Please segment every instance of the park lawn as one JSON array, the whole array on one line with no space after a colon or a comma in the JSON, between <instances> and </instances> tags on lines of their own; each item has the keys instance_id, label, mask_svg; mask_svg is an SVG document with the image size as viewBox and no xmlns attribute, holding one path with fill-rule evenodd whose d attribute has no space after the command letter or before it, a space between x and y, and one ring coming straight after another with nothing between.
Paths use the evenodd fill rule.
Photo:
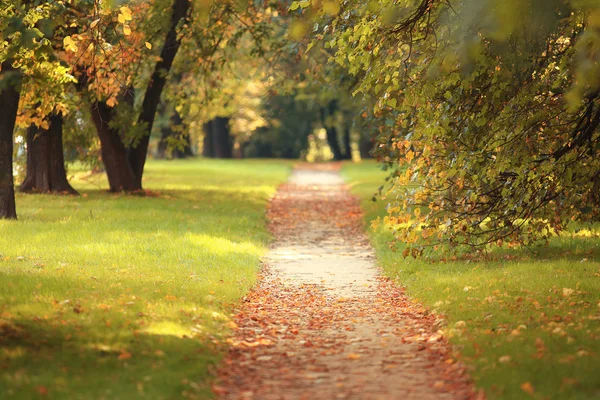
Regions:
<instances>
[{"instance_id":1,"label":"park lawn","mask_svg":"<svg viewBox=\"0 0 600 400\"><path fill-rule=\"evenodd\" d=\"M210 396L209 380L224 348L224 343L233 324L230 319L233 306L255 281L260 259L270 239L265 224L265 207L269 198L289 174L290 163L267 161L233 161L196 159L181 161L149 161L143 186L152 193L145 197L106 193L104 177L77 175L74 184L83 196L17 195L18 221L0 221L0 397L26 399L41 397L73 399L123 399L145 397L156 399L205 398Z\"/></svg>"},{"instance_id":2,"label":"park lawn","mask_svg":"<svg viewBox=\"0 0 600 400\"><path fill-rule=\"evenodd\" d=\"M548 247L542 246L527 250L505 250L493 252L488 262L477 258L441 262L401 257L402 249L394 253L387 244L392 237L388 227L370 228L368 222L379 216L385 216L384 201L372 202L372 197L386 176L374 162L367 162L360 164L345 164L343 173L354 194L360 197L370 237L376 251L380 265L387 275L406 287L408 294L437 313L445 315L447 326L443 329L456 350L454 358L465 363L478 386L484 389L489 399L600 399L600 239L598 226L553 239Z\"/></svg>"}]
</instances>

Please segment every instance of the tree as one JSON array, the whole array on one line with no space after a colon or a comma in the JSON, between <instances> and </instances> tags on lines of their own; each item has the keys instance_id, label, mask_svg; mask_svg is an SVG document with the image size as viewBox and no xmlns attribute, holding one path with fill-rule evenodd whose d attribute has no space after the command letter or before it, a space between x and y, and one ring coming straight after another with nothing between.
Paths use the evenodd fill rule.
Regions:
<instances>
[{"instance_id":1,"label":"tree","mask_svg":"<svg viewBox=\"0 0 600 400\"><path fill-rule=\"evenodd\" d=\"M420 0L415 2L344 2L332 15L316 3L305 13L326 19L317 35L318 41L333 36L326 44L336 49L331 61L343 66L359 80L354 94L376 99L374 114L388 125L378 133L376 155L394 169L394 185L391 190L388 221L395 225L396 239L409 244L407 253L420 254L424 248L441 245L477 247L503 243L528 244L561 231L573 220L589 221L597 217L599 209L600 164L598 160L600 111L600 44L599 6L597 2L557 0L541 3L517 0L502 2Z\"/></svg>"},{"instance_id":2,"label":"tree","mask_svg":"<svg viewBox=\"0 0 600 400\"><path fill-rule=\"evenodd\" d=\"M30 1L12 2L1 0L0 8L0 106L3 111L0 120L0 218L16 218L14 194L13 163L12 155L13 143L13 132L17 116L19 102L22 97L21 92L23 84L34 77L42 86L46 82L50 87L73 80L66 68L62 68L61 63L55 58L51 40L55 30L68 25L65 10L65 4L61 2L50 2L34 5Z\"/></svg>"},{"instance_id":3,"label":"tree","mask_svg":"<svg viewBox=\"0 0 600 400\"><path fill-rule=\"evenodd\" d=\"M153 72L147 85L142 104L142 108L138 118L138 124L145 126L146 131L134 147L130 150L128 159L140 188L141 188L143 172L147 156L150 134L162 92L167 80L167 76L172 66L180 46L181 40L178 36L177 28L186 20L190 7L190 0L174 0L172 7L171 22L168 29L160 56L160 60L155 64Z\"/></svg>"},{"instance_id":4,"label":"tree","mask_svg":"<svg viewBox=\"0 0 600 400\"><path fill-rule=\"evenodd\" d=\"M315 104L309 99L305 98L300 88L286 90L285 94L278 94L272 93L264 99L261 106L264 118L268 123L264 126L260 126L252 135L247 142L245 155L249 157L272 157L292 159L300 158L307 149L309 143L308 138L318 124L318 111Z\"/></svg>"},{"instance_id":5,"label":"tree","mask_svg":"<svg viewBox=\"0 0 600 400\"><path fill-rule=\"evenodd\" d=\"M12 66L12 61L9 59L1 63L0 68L0 109L3 111L0 114L0 218L7 219L17 219L15 203L12 160L13 158L13 132L18 108L20 93L21 75L19 71Z\"/></svg>"},{"instance_id":6,"label":"tree","mask_svg":"<svg viewBox=\"0 0 600 400\"><path fill-rule=\"evenodd\" d=\"M72 84L73 80L67 72L69 68L63 65L51 55L54 62L48 62L40 60L31 68L26 68L21 93L21 106L17 119L17 125L26 131L27 171L26 177L19 187L22 192L37 193L50 193L79 194L68 184L64 159L63 138L64 117L75 108L73 95L66 93L66 88Z\"/></svg>"},{"instance_id":7,"label":"tree","mask_svg":"<svg viewBox=\"0 0 600 400\"><path fill-rule=\"evenodd\" d=\"M26 137L27 149L27 171L26 176L20 187L21 192L53 192L58 193L79 194L69 183L66 176L63 148L63 115L58 112L49 117L49 129L43 129L33 125L28 128Z\"/></svg>"},{"instance_id":8,"label":"tree","mask_svg":"<svg viewBox=\"0 0 600 400\"><path fill-rule=\"evenodd\" d=\"M135 108L135 91L132 86L136 77L135 73L142 56L140 51L142 35L135 36L130 43L133 47L130 51L108 54L107 45L112 39L113 32L103 32L88 29L79 36L70 35L67 43L80 42L81 46L73 48L72 63L79 63L76 69L79 80L79 88L91 98L91 113L102 147L102 155L111 191L141 191L144 166L146 161L150 135L163 89L181 43L180 29L187 19L190 8L190 0L173 0L170 5L170 17L160 54L145 84L140 109ZM122 6L117 14L118 23L122 26L122 35L131 36L132 12L128 7ZM115 64L114 59L119 54L123 63L124 56L135 65L124 69L122 64ZM128 117L133 128L123 133L123 124ZM139 3L135 5L141 10L148 5ZM121 101L126 106L119 109L115 106ZM122 82L127 82L127 90L123 91ZM108 72L108 76L99 74L100 71ZM119 78L119 72L124 72L123 78ZM113 39L121 40L118 35ZM141 11L135 15L144 15ZM102 63L102 69L96 63ZM94 27L101 26L97 22ZM146 47L152 46L147 42ZM113 49L111 44L108 48Z\"/></svg>"},{"instance_id":9,"label":"tree","mask_svg":"<svg viewBox=\"0 0 600 400\"><path fill-rule=\"evenodd\" d=\"M218 116L210 120L204 124L204 132L205 132L203 144L203 156L213 158L232 158L233 154L233 143L230 131L230 118Z\"/></svg>"}]
</instances>

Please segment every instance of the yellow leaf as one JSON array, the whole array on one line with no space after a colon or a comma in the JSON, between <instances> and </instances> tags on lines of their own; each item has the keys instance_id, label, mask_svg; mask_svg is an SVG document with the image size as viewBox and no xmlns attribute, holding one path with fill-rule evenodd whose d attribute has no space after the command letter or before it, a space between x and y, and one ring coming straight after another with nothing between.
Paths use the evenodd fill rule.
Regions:
<instances>
[{"instance_id":1,"label":"yellow leaf","mask_svg":"<svg viewBox=\"0 0 600 400\"><path fill-rule=\"evenodd\" d=\"M96 27L100 21L100 19L95 19L97 20L92 21L90 25L90 29L92 29Z\"/></svg>"},{"instance_id":2,"label":"yellow leaf","mask_svg":"<svg viewBox=\"0 0 600 400\"><path fill-rule=\"evenodd\" d=\"M125 24L126 22L125 16L123 14L119 14L118 17L118 22L121 24Z\"/></svg>"},{"instance_id":3,"label":"yellow leaf","mask_svg":"<svg viewBox=\"0 0 600 400\"><path fill-rule=\"evenodd\" d=\"M78 50L78 48L75 41L69 36L66 36L63 40L63 44L66 51L77 52Z\"/></svg>"},{"instance_id":4,"label":"yellow leaf","mask_svg":"<svg viewBox=\"0 0 600 400\"><path fill-rule=\"evenodd\" d=\"M323 9L328 15L333 16L339 13L340 9L340 4L336 1L325 1L323 5Z\"/></svg>"},{"instance_id":5,"label":"yellow leaf","mask_svg":"<svg viewBox=\"0 0 600 400\"><path fill-rule=\"evenodd\" d=\"M131 29L128 25L124 25L123 27L123 31L124 35L128 36L129 35L131 34Z\"/></svg>"},{"instance_id":6,"label":"yellow leaf","mask_svg":"<svg viewBox=\"0 0 600 400\"><path fill-rule=\"evenodd\" d=\"M346 358L348 359L357 360L355 359L360 359L360 355L355 353L351 353L349 354L348 354Z\"/></svg>"},{"instance_id":7,"label":"yellow leaf","mask_svg":"<svg viewBox=\"0 0 600 400\"><path fill-rule=\"evenodd\" d=\"M297 40L298 40L302 39L309 29L307 24L301 21L297 20L294 20L290 25L289 30L288 32L292 39Z\"/></svg>"},{"instance_id":8,"label":"yellow leaf","mask_svg":"<svg viewBox=\"0 0 600 400\"><path fill-rule=\"evenodd\" d=\"M152 49L152 44L148 42L145 42L145 45L147 49Z\"/></svg>"},{"instance_id":9,"label":"yellow leaf","mask_svg":"<svg viewBox=\"0 0 600 400\"><path fill-rule=\"evenodd\" d=\"M126 6L123 6L119 8L122 16L128 21L132 19L132 14L130 9Z\"/></svg>"}]
</instances>

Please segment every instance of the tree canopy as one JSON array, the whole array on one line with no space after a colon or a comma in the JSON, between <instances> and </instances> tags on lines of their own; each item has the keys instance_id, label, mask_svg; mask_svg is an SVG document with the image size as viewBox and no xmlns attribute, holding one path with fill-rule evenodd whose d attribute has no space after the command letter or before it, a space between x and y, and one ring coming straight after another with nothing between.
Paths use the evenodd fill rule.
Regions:
<instances>
[{"instance_id":1,"label":"tree canopy","mask_svg":"<svg viewBox=\"0 0 600 400\"><path fill-rule=\"evenodd\" d=\"M600 165L598 161L600 110L600 6L596 1L450 1L398 1L294 2L291 8L304 9L305 19L314 25L313 45L322 41L335 52L329 60L343 67L358 80L353 95L375 100L371 112L384 128L377 132L377 155L384 162L394 167L392 187L388 194L388 220L396 226L396 239L409 244L405 254L420 254L426 247L436 247L440 244L478 246L507 243L528 244L561 231L573 220L591 220L598 216L600 194Z\"/></svg>"}]
</instances>

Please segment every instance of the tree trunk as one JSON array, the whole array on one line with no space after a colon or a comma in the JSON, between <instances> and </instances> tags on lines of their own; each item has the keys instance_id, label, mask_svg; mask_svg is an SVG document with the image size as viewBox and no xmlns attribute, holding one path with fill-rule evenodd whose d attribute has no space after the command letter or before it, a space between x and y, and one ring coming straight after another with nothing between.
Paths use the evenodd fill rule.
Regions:
<instances>
[{"instance_id":1,"label":"tree trunk","mask_svg":"<svg viewBox=\"0 0 600 400\"><path fill-rule=\"evenodd\" d=\"M334 156L334 160L338 161L343 159L344 157L342 153L341 148L338 141L337 129L333 126L331 127L326 127L326 135L328 144Z\"/></svg>"},{"instance_id":2,"label":"tree trunk","mask_svg":"<svg viewBox=\"0 0 600 400\"><path fill-rule=\"evenodd\" d=\"M19 189L23 192L34 192L78 194L76 190L72 188L67 179L64 163L63 144L62 138L63 128L63 118L62 114L53 114L49 120L49 126L48 130L44 130L32 125L27 132L27 172L26 177Z\"/></svg>"},{"instance_id":3,"label":"tree trunk","mask_svg":"<svg viewBox=\"0 0 600 400\"><path fill-rule=\"evenodd\" d=\"M92 104L91 114L101 143L101 153L109 183L110 192L130 191L133 192L142 190L141 181L137 179L129 162L127 149L121 139L119 131L114 129L109 126L113 113L113 109L101 101L97 101Z\"/></svg>"},{"instance_id":4,"label":"tree trunk","mask_svg":"<svg viewBox=\"0 0 600 400\"><path fill-rule=\"evenodd\" d=\"M343 141L344 145L344 159L348 160L352 160L351 136L351 131L349 126L345 126L344 129Z\"/></svg>"},{"instance_id":5,"label":"tree trunk","mask_svg":"<svg viewBox=\"0 0 600 400\"><path fill-rule=\"evenodd\" d=\"M204 139L203 154L205 157L218 158L233 158L233 145L229 125L230 119L227 117L217 117L204 124L204 128L205 134Z\"/></svg>"},{"instance_id":6,"label":"tree trunk","mask_svg":"<svg viewBox=\"0 0 600 400\"><path fill-rule=\"evenodd\" d=\"M0 83L3 87L0 91L0 219L17 219L14 192L13 167L13 134L18 107L20 95L21 76L20 72L12 67L11 60L5 60L0 67Z\"/></svg>"},{"instance_id":7,"label":"tree trunk","mask_svg":"<svg viewBox=\"0 0 600 400\"><path fill-rule=\"evenodd\" d=\"M359 145L359 151L361 159L369 159L373 158L372 152L373 146L372 140L367 136L361 135L358 145Z\"/></svg>"},{"instance_id":8,"label":"tree trunk","mask_svg":"<svg viewBox=\"0 0 600 400\"><path fill-rule=\"evenodd\" d=\"M326 138L329 146L333 154L334 160L338 161L344 158L338 139L337 130L335 126L334 121L331 120L334 116L337 110L337 100L331 100L326 107L321 107L320 111L322 124L326 131Z\"/></svg>"},{"instance_id":9,"label":"tree trunk","mask_svg":"<svg viewBox=\"0 0 600 400\"><path fill-rule=\"evenodd\" d=\"M186 132L182 132L183 125L183 121L180 114L175 109L171 115L169 125L162 128L161 135L161 139L158 146L158 158L163 158L180 159L194 156L193 155L191 144L191 140L189 134ZM169 138L174 138L179 142L183 141L183 146L180 144L173 148L169 149Z\"/></svg>"},{"instance_id":10,"label":"tree trunk","mask_svg":"<svg viewBox=\"0 0 600 400\"><path fill-rule=\"evenodd\" d=\"M137 186L142 187L142 177L147 155L150 136L160 98L170 70L181 43L178 37L177 27L181 21L186 19L190 4L190 0L173 0L171 22L160 56L160 60L156 63L145 93L142 104L142 110L138 119L138 124L144 124L146 133L140 140L134 148L130 149L129 154L129 163L134 174Z\"/></svg>"}]
</instances>

